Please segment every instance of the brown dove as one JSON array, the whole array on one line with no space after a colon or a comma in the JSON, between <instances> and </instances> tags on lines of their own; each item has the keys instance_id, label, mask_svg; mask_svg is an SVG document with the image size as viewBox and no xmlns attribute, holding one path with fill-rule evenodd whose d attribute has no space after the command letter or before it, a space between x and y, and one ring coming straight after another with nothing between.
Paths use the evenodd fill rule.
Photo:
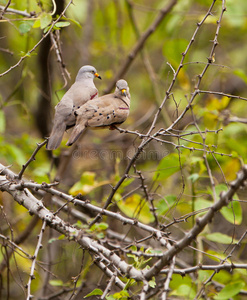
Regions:
<instances>
[{"instance_id":1,"label":"brown dove","mask_svg":"<svg viewBox=\"0 0 247 300\"><path fill-rule=\"evenodd\" d=\"M105 95L96 99L94 99L88 102L75 111L76 120L76 124L73 130L67 143L70 147L79 137L82 132L88 127L93 127L95 128L100 127L111 126L123 123L129 115L130 101L130 96L128 84L125 80L122 79L116 82L116 88L114 93Z\"/></svg>"},{"instance_id":2,"label":"brown dove","mask_svg":"<svg viewBox=\"0 0 247 300\"><path fill-rule=\"evenodd\" d=\"M76 121L76 117L74 114L74 112L88 101L98 97L98 91L95 86L93 81L95 77L101 79L95 68L92 66L86 65L81 67L76 77L75 82L65 94L59 103L56 105L55 110L54 125L46 147L49 150L53 150L59 147L63 137L64 132L69 128L74 126Z\"/></svg>"}]
</instances>

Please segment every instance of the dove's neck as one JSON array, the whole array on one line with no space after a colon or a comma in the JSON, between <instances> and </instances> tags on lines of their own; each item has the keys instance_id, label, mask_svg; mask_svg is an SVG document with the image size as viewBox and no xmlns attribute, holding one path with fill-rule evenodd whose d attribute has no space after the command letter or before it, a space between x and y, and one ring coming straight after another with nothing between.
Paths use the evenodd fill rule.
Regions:
<instances>
[{"instance_id":1,"label":"dove's neck","mask_svg":"<svg viewBox=\"0 0 247 300\"><path fill-rule=\"evenodd\" d=\"M92 73L84 73L82 74L78 74L75 81L91 82L93 82L94 76Z\"/></svg>"}]
</instances>

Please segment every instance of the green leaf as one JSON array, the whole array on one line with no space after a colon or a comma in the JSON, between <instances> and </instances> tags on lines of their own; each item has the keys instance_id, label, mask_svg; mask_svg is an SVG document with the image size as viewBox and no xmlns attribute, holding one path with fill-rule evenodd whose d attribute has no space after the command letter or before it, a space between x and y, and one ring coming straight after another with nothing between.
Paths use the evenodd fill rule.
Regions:
<instances>
[{"instance_id":1,"label":"green leaf","mask_svg":"<svg viewBox=\"0 0 247 300\"><path fill-rule=\"evenodd\" d=\"M150 287L155 288L156 284L154 276L151 281L150 279L149 283L148 281Z\"/></svg>"},{"instance_id":2,"label":"green leaf","mask_svg":"<svg viewBox=\"0 0 247 300\"><path fill-rule=\"evenodd\" d=\"M38 19L36 20L35 21L33 25L33 28L40 28L41 24L40 19Z\"/></svg>"},{"instance_id":3,"label":"green leaf","mask_svg":"<svg viewBox=\"0 0 247 300\"><path fill-rule=\"evenodd\" d=\"M52 238L48 240L49 245L50 244L58 240L56 239L58 238Z\"/></svg>"},{"instance_id":4,"label":"green leaf","mask_svg":"<svg viewBox=\"0 0 247 300\"><path fill-rule=\"evenodd\" d=\"M25 155L24 154L20 148L15 146L16 145L7 144L9 145L5 145L5 149L7 152L11 162L15 161L18 165L22 166L26 161Z\"/></svg>"},{"instance_id":5,"label":"green leaf","mask_svg":"<svg viewBox=\"0 0 247 300\"><path fill-rule=\"evenodd\" d=\"M170 39L165 41L163 49L163 54L167 59L170 63L176 67L181 58L181 53L184 52L188 44L188 41L184 39Z\"/></svg>"},{"instance_id":6,"label":"green leaf","mask_svg":"<svg viewBox=\"0 0 247 300\"><path fill-rule=\"evenodd\" d=\"M49 283L51 286L64 286L65 285L62 280L50 280Z\"/></svg>"},{"instance_id":7,"label":"green leaf","mask_svg":"<svg viewBox=\"0 0 247 300\"><path fill-rule=\"evenodd\" d=\"M63 240L67 237L63 234L59 236L58 239L59 240Z\"/></svg>"},{"instance_id":8,"label":"green leaf","mask_svg":"<svg viewBox=\"0 0 247 300\"><path fill-rule=\"evenodd\" d=\"M246 11L246 2L238 6L239 5L235 5L235 1L229 1L228 5L227 6L227 10L228 12L226 20L230 25L231 27L236 28L236 30L243 28L245 21L244 15L242 14L243 10ZM245 7L243 7L243 4L245 4Z\"/></svg>"},{"instance_id":9,"label":"green leaf","mask_svg":"<svg viewBox=\"0 0 247 300\"><path fill-rule=\"evenodd\" d=\"M65 239L65 235L61 235L57 238L52 238L48 240L48 244L49 242L50 244L56 241L60 240L64 240Z\"/></svg>"},{"instance_id":10,"label":"green leaf","mask_svg":"<svg viewBox=\"0 0 247 300\"><path fill-rule=\"evenodd\" d=\"M172 206L175 202L177 198L175 195L169 195L167 196L163 199L162 199L158 202L156 206L157 210L158 211L156 211L159 216L164 215Z\"/></svg>"},{"instance_id":11,"label":"green leaf","mask_svg":"<svg viewBox=\"0 0 247 300\"><path fill-rule=\"evenodd\" d=\"M215 187L216 196L219 198L221 193L224 191L227 191L228 189L228 187L224 184L220 184L216 186ZM213 193L211 189L210 190L210 191L213 196Z\"/></svg>"},{"instance_id":12,"label":"green leaf","mask_svg":"<svg viewBox=\"0 0 247 300\"><path fill-rule=\"evenodd\" d=\"M192 289L191 285L181 284L179 287L171 292L170 295L179 296L183 297L183 299L194 299L194 298L196 295L195 291Z\"/></svg>"},{"instance_id":13,"label":"green leaf","mask_svg":"<svg viewBox=\"0 0 247 300\"><path fill-rule=\"evenodd\" d=\"M66 19L70 21L76 25L80 28L82 28L81 24L77 21L73 19L67 18Z\"/></svg>"},{"instance_id":14,"label":"green leaf","mask_svg":"<svg viewBox=\"0 0 247 300\"><path fill-rule=\"evenodd\" d=\"M40 19L40 25L41 29L43 29L48 26L51 22L52 20L52 16L48 13L43 12L42 14L41 12Z\"/></svg>"},{"instance_id":15,"label":"green leaf","mask_svg":"<svg viewBox=\"0 0 247 300\"><path fill-rule=\"evenodd\" d=\"M26 22L22 22L19 26L19 30L21 34L24 34L30 31L34 24L34 21L24 21Z\"/></svg>"},{"instance_id":16,"label":"green leaf","mask_svg":"<svg viewBox=\"0 0 247 300\"><path fill-rule=\"evenodd\" d=\"M20 55L22 56L29 57L37 55L36 53L32 52L33 53L28 52L20 51Z\"/></svg>"},{"instance_id":17,"label":"green leaf","mask_svg":"<svg viewBox=\"0 0 247 300\"><path fill-rule=\"evenodd\" d=\"M180 171L179 155L176 153L170 153L170 154L163 158L160 162L158 166L154 176L154 181L157 177L159 179L157 180L162 180L166 179L176 172ZM185 161L185 157L180 155L182 166Z\"/></svg>"},{"instance_id":18,"label":"green leaf","mask_svg":"<svg viewBox=\"0 0 247 300\"><path fill-rule=\"evenodd\" d=\"M220 262L220 261L225 259L226 257L227 256L223 253L218 251L208 250L206 252L209 258L213 260L213 261ZM227 259L226 261L227 263L231 263L230 259Z\"/></svg>"},{"instance_id":19,"label":"green leaf","mask_svg":"<svg viewBox=\"0 0 247 300\"><path fill-rule=\"evenodd\" d=\"M6 122L5 115L3 111L4 110L0 110L0 133L3 133L5 130L6 126Z\"/></svg>"},{"instance_id":20,"label":"green leaf","mask_svg":"<svg viewBox=\"0 0 247 300\"><path fill-rule=\"evenodd\" d=\"M137 251L137 246L135 245L133 245L129 248L133 251Z\"/></svg>"},{"instance_id":21,"label":"green leaf","mask_svg":"<svg viewBox=\"0 0 247 300\"><path fill-rule=\"evenodd\" d=\"M128 178L122 183L121 187L126 187L130 185L135 179L133 178Z\"/></svg>"},{"instance_id":22,"label":"green leaf","mask_svg":"<svg viewBox=\"0 0 247 300\"><path fill-rule=\"evenodd\" d=\"M227 208L226 206L221 209L220 211L224 218L229 222L233 224L240 225L242 222L242 208L239 202L238 201L232 201L228 204ZM220 184L215 187L217 197L219 198L221 193L228 190L227 186L223 184ZM234 196L234 200L238 200L238 197L236 193ZM211 193L212 195L212 191L210 191Z\"/></svg>"},{"instance_id":23,"label":"green leaf","mask_svg":"<svg viewBox=\"0 0 247 300\"><path fill-rule=\"evenodd\" d=\"M48 32L52 25L47 26L44 30L44 33ZM55 29L55 28L54 27L54 29Z\"/></svg>"},{"instance_id":24,"label":"green leaf","mask_svg":"<svg viewBox=\"0 0 247 300\"><path fill-rule=\"evenodd\" d=\"M107 300L115 300L116 298L112 295L108 295L104 298Z\"/></svg>"},{"instance_id":25,"label":"green leaf","mask_svg":"<svg viewBox=\"0 0 247 300\"><path fill-rule=\"evenodd\" d=\"M208 240L219 243L226 244L235 243L238 241L229 236L225 234L223 234L219 232L215 232L213 233L207 234L206 237Z\"/></svg>"},{"instance_id":26,"label":"green leaf","mask_svg":"<svg viewBox=\"0 0 247 300\"><path fill-rule=\"evenodd\" d=\"M216 300L227 300L238 294L243 287L245 286L245 283L241 281L237 281L239 282L231 282L226 285L214 298Z\"/></svg>"},{"instance_id":27,"label":"green leaf","mask_svg":"<svg viewBox=\"0 0 247 300\"><path fill-rule=\"evenodd\" d=\"M233 73L240 78L246 83L247 83L247 76L243 69L236 69Z\"/></svg>"},{"instance_id":28,"label":"green leaf","mask_svg":"<svg viewBox=\"0 0 247 300\"><path fill-rule=\"evenodd\" d=\"M79 194L85 195L89 193L98 187L107 184L111 183L110 182L109 180L100 182L97 182L95 179L96 173L92 172L84 172L81 177L80 181L76 182L69 191L70 194L75 196Z\"/></svg>"},{"instance_id":29,"label":"green leaf","mask_svg":"<svg viewBox=\"0 0 247 300\"><path fill-rule=\"evenodd\" d=\"M196 200L195 203L195 211L198 211L212 206L213 202L212 204L212 201L207 200L203 199L200 199L200 198Z\"/></svg>"},{"instance_id":30,"label":"green leaf","mask_svg":"<svg viewBox=\"0 0 247 300\"><path fill-rule=\"evenodd\" d=\"M108 229L109 225L106 223L103 222L94 224L93 225L90 229L92 230L90 231L103 231L107 229Z\"/></svg>"},{"instance_id":31,"label":"green leaf","mask_svg":"<svg viewBox=\"0 0 247 300\"><path fill-rule=\"evenodd\" d=\"M136 218L141 222L148 224L154 221L154 217L152 213L150 211L148 203L145 201L143 199L139 194L134 194L124 200L122 198L121 200L117 202L117 204L119 208L123 213L129 217L134 218Z\"/></svg>"},{"instance_id":32,"label":"green leaf","mask_svg":"<svg viewBox=\"0 0 247 300\"><path fill-rule=\"evenodd\" d=\"M133 259L135 263L138 263L138 257L134 254L127 254L127 258L128 257Z\"/></svg>"},{"instance_id":33,"label":"green leaf","mask_svg":"<svg viewBox=\"0 0 247 300\"><path fill-rule=\"evenodd\" d=\"M57 22L55 25L55 27L59 28L64 27L66 27L70 25L70 22L66 21L59 21L61 22Z\"/></svg>"},{"instance_id":34,"label":"green leaf","mask_svg":"<svg viewBox=\"0 0 247 300\"><path fill-rule=\"evenodd\" d=\"M227 221L233 224L240 225L242 222L242 208L239 202L237 201L233 201L227 206L229 207L223 207L220 211L220 212L224 217Z\"/></svg>"},{"instance_id":35,"label":"green leaf","mask_svg":"<svg viewBox=\"0 0 247 300\"><path fill-rule=\"evenodd\" d=\"M83 297L86 298L91 296L102 295L103 293L104 292L100 289L94 289L93 291L85 296Z\"/></svg>"},{"instance_id":36,"label":"green leaf","mask_svg":"<svg viewBox=\"0 0 247 300\"><path fill-rule=\"evenodd\" d=\"M188 180L191 180L192 182L193 183L197 181L200 176L198 175L200 174L195 173L193 174L191 174L188 178Z\"/></svg>"},{"instance_id":37,"label":"green leaf","mask_svg":"<svg viewBox=\"0 0 247 300\"><path fill-rule=\"evenodd\" d=\"M127 290L122 290L122 291L115 293L112 295L107 296L106 299L109 300L115 299L124 300L128 300L129 298L129 294Z\"/></svg>"}]
</instances>

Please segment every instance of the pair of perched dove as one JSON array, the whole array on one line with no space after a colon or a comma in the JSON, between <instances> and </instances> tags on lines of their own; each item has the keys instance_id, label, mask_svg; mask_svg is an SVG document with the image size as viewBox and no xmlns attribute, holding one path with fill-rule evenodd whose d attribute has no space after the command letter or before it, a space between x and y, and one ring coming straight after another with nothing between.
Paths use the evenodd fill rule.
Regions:
<instances>
[{"instance_id":1,"label":"pair of perched dove","mask_svg":"<svg viewBox=\"0 0 247 300\"><path fill-rule=\"evenodd\" d=\"M86 65L86 66L81 67L76 77L75 82L65 94L59 103L55 106L55 114L53 128L47 144L47 150L53 150L58 148L62 140L65 131L70 128L74 127L68 140L67 145L71 146L79 137L87 127L114 127L114 125L123 123L127 118L129 114L130 102L130 96L128 84L125 80L121 79L116 82L116 88L114 93L105 95L98 98L98 91L94 84L94 77L101 78L93 66Z\"/></svg>"}]
</instances>

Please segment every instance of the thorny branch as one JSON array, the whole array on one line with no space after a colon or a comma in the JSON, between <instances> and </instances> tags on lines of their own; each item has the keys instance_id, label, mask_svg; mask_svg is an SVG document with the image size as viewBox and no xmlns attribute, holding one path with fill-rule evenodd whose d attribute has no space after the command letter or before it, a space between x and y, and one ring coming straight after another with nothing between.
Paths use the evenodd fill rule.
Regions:
<instances>
[{"instance_id":1,"label":"thorny branch","mask_svg":"<svg viewBox=\"0 0 247 300\"><path fill-rule=\"evenodd\" d=\"M33 256L33 261L31 267L31 269L28 282L27 285L27 298L28 300L32 298L33 296L31 294L31 281L35 279L34 274L35 266L37 258L39 251L42 247L42 242L43 234L45 230L46 224L46 220L44 220L43 223L40 234L39 235L38 242L36 247L35 252Z\"/></svg>"},{"instance_id":2,"label":"thorny branch","mask_svg":"<svg viewBox=\"0 0 247 300\"><path fill-rule=\"evenodd\" d=\"M182 54L182 58L178 67L174 75L171 83L166 92L165 98L163 100L160 106L153 119L153 121L146 135L149 136L154 129L160 113L166 102L169 98L173 87L180 71L182 69L184 60L190 49L200 28L207 18L212 14L212 10L214 6L216 0L215 0L210 7L204 18L203 18L201 22L197 23L197 27L193 34L191 39L186 49ZM153 138L158 138L156 137L160 135L160 131L158 131L152 135L152 138L150 137L142 140L135 153L130 160L128 165L125 170L124 174L112 190L106 201L103 208L106 209L110 204L116 192L128 176L131 169L135 162L143 151L144 148L151 142ZM192 94L188 104L183 111L173 123L166 129L161 133L167 133L172 130L177 123L181 120L189 109L196 97L199 93L199 87L201 80L197 83L197 88ZM219 21L217 23L216 35L218 36L218 34L221 22L222 16L225 10L224 4L222 11ZM90 224L91 227L95 223L100 219L101 215L99 214ZM203 72L203 76L208 68L208 65L206 65ZM214 43L212 49L215 49L217 43ZM213 52L211 49L211 53Z\"/></svg>"},{"instance_id":3,"label":"thorny branch","mask_svg":"<svg viewBox=\"0 0 247 300\"><path fill-rule=\"evenodd\" d=\"M0 4L1 15L0 19L2 18L3 14L7 13L5 12L10 13L16 14L26 17L31 18L36 16L36 13L34 12L27 13L26 11L22 11L11 8L8 8L6 5L5 7L1 5Z\"/></svg>"},{"instance_id":4,"label":"thorny branch","mask_svg":"<svg viewBox=\"0 0 247 300\"><path fill-rule=\"evenodd\" d=\"M90 237L85 236L83 232L70 225L65 223L62 219L55 215L45 207L43 203L39 200L25 187L25 183L18 184L15 180L16 176L13 172L1 166L2 170L0 180L0 184L1 190L11 194L16 201L27 209L31 213L36 215L52 228L63 234L91 252L93 256L98 257L97 261L100 267L103 262L113 264L120 271L119 275L125 274L129 278L134 278L138 281L149 280L154 276L156 276L173 258L176 254L180 252L191 243L212 219L217 211L228 204L232 199L237 190L243 185L247 178L247 166L244 166L242 170L238 173L237 179L231 183L228 191L221 194L220 198L215 204L211 206L206 214L202 217L197 219L196 223L192 229L179 241L174 241L172 246L162 238L163 233L153 227L153 231L156 232L157 239L168 248L151 268L146 270L138 270L121 259L118 255L113 253L108 249L97 242ZM148 229L148 226L139 222L135 222L135 226ZM118 218L122 215L118 213L112 213L106 210L105 212L111 213L113 218ZM107 276L111 277L113 274L106 271L107 268L102 266L102 270L105 271ZM55 193L54 189L43 187L48 192ZM58 191L57 191L57 196L64 194ZM81 201L76 199L75 199L75 201ZM28 181L27 186L30 184ZM71 196L65 196L68 198Z\"/></svg>"},{"instance_id":5,"label":"thorny branch","mask_svg":"<svg viewBox=\"0 0 247 300\"><path fill-rule=\"evenodd\" d=\"M33 48L28 51L25 55L21 57L17 63L9 68L9 69L4 72L0 74L0 78L1 77L5 75L17 67L28 57L29 57L32 52L34 52L43 41L52 31L54 27L64 15L67 10L72 3L74 1L70 0L67 5L63 11L55 21L52 21L51 27L49 29L43 36L35 45Z\"/></svg>"},{"instance_id":6,"label":"thorny branch","mask_svg":"<svg viewBox=\"0 0 247 300\"><path fill-rule=\"evenodd\" d=\"M21 179L26 169L31 162L35 160L35 157L38 152L43 146L47 144L47 140L45 140L45 141L39 144L38 142L36 150L33 153L29 159L23 166L21 171L19 172L18 177L19 181Z\"/></svg>"}]
</instances>

